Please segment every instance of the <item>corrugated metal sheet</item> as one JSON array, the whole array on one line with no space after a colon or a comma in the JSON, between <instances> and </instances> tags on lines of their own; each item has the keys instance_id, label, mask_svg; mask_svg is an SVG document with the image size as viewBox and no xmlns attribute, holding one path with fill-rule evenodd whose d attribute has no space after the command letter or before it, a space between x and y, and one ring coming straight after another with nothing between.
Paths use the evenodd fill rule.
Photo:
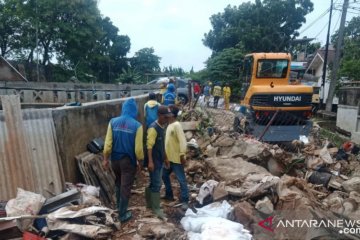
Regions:
<instances>
[{"instance_id":1,"label":"corrugated metal sheet","mask_svg":"<svg viewBox=\"0 0 360 240\"><path fill-rule=\"evenodd\" d=\"M43 194L46 197L52 195L48 193L60 194L64 187L64 179L58 153L58 149L51 109L32 109L21 111L16 107L16 103L20 103L13 100L17 97L11 96L2 96L3 107L4 111L0 113L0 200L7 200L16 196L16 191L17 187ZM4 108L4 100L6 104L8 97L13 98L8 108Z\"/></svg>"}]
</instances>

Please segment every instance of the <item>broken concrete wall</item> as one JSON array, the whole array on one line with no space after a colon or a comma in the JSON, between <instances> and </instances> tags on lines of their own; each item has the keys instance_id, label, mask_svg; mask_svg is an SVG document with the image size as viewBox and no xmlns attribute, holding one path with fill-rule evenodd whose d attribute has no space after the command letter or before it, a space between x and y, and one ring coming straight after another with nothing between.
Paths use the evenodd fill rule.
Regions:
<instances>
[{"instance_id":1,"label":"broken concrete wall","mask_svg":"<svg viewBox=\"0 0 360 240\"><path fill-rule=\"evenodd\" d=\"M103 84L99 83L93 84L89 83L53 82L36 82L2 81L0 77L0 95L8 95L12 94L19 95L21 103L31 104L48 103L58 103L62 104L72 102L91 102L114 99L117 99L125 97L142 95L159 90L158 84L152 85L142 84L144 85L126 84L122 85L116 84ZM0 69L0 75L1 77L1 67Z\"/></svg>"},{"instance_id":2,"label":"broken concrete wall","mask_svg":"<svg viewBox=\"0 0 360 240\"><path fill-rule=\"evenodd\" d=\"M85 151L86 151L86 145L93 139L97 137L104 137L106 133L107 127L110 119L120 115L122 103L128 98L113 100L87 103L79 107L64 107L53 109L53 116L59 147L60 156L66 181L75 182L77 181L77 170L75 156ZM137 103L138 109L138 120L144 123L144 118L143 107L148 99L148 95L141 95L143 96L134 97Z\"/></svg>"}]
</instances>

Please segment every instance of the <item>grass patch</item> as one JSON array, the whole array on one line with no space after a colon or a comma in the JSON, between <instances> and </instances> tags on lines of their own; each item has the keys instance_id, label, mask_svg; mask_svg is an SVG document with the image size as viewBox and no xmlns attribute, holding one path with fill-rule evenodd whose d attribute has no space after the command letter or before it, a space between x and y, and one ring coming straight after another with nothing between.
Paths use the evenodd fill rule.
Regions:
<instances>
[{"instance_id":1,"label":"grass patch","mask_svg":"<svg viewBox=\"0 0 360 240\"><path fill-rule=\"evenodd\" d=\"M342 146L342 145L345 141L349 141L349 139L341 136L337 133L335 133L324 128L320 128L320 137L326 139L327 139L338 147Z\"/></svg>"}]
</instances>

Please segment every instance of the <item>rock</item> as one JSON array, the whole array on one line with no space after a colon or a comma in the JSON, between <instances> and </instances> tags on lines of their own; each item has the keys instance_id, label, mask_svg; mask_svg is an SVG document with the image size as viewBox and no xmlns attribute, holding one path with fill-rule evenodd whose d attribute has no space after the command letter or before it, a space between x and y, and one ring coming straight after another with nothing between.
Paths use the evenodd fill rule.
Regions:
<instances>
[{"instance_id":1,"label":"rock","mask_svg":"<svg viewBox=\"0 0 360 240\"><path fill-rule=\"evenodd\" d=\"M207 157L216 157L217 153L218 153L219 147L212 147L212 145L208 145L206 149L205 154Z\"/></svg>"},{"instance_id":2,"label":"rock","mask_svg":"<svg viewBox=\"0 0 360 240\"><path fill-rule=\"evenodd\" d=\"M200 149L206 149L207 147L211 142L210 140L205 140L207 141L203 141L202 143L199 143Z\"/></svg>"},{"instance_id":3,"label":"rock","mask_svg":"<svg viewBox=\"0 0 360 240\"><path fill-rule=\"evenodd\" d=\"M174 231L175 231L175 227L174 224L166 222L162 222L158 223L150 223L141 225L139 229L139 234L143 237L147 239L151 238L152 239L160 239L170 234Z\"/></svg>"},{"instance_id":4,"label":"rock","mask_svg":"<svg viewBox=\"0 0 360 240\"><path fill-rule=\"evenodd\" d=\"M195 173L199 171L200 168L200 170L204 169L204 165L201 162L193 160L191 160L187 162L187 166L185 167L185 171L188 172L193 172Z\"/></svg>"},{"instance_id":5,"label":"rock","mask_svg":"<svg viewBox=\"0 0 360 240\"><path fill-rule=\"evenodd\" d=\"M192 131L197 130L198 126L200 123L200 121L191 121L187 122L180 122L181 125L183 129L183 131Z\"/></svg>"},{"instance_id":6,"label":"rock","mask_svg":"<svg viewBox=\"0 0 360 240\"><path fill-rule=\"evenodd\" d=\"M259 211L265 214L270 214L274 211L274 207L272 203L268 197L264 197L263 199L256 202L255 208Z\"/></svg>"},{"instance_id":7,"label":"rock","mask_svg":"<svg viewBox=\"0 0 360 240\"><path fill-rule=\"evenodd\" d=\"M189 141L193 138L193 132L191 131L187 131L185 134L186 140Z\"/></svg>"},{"instance_id":8,"label":"rock","mask_svg":"<svg viewBox=\"0 0 360 240\"><path fill-rule=\"evenodd\" d=\"M281 164L273 158L269 158L271 159L267 162L267 168L269 172L273 175L277 176L281 176L283 174L284 170L284 168L282 164Z\"/></svg>"},{"instance_id":9,"label":"rock","mask_svg":"<svg viewBox=\"0 0 360 240\"><path fill-rule=\"evenodd\" d=\"M214 158L209 158L205 160L213 170L214 169L221 179L225 181L233 181L238 179L242 179L246 177L250 174L262 174L272 176L265 168L243 160L242 158L237 158L221 157L216 157Z\"/></svg>"},{"instance_id":10,"label":"rock","mask_svg":"<svg viewBox=\"0 0 360 240\"><path fill-rule=\"evenodd\" d=\"M229 147L234 145L235 141L235 140L229 137L224 135L225 136L222 136L218 139L213 144L214 147Z\"/></svg>"},{"instance_id":11,"label":"rock","mask_svg":"<svg viewBox=\"0 0 360 240\"><path fill-rule=\"evenodd\" d=\"M353 191L351 193L350 191L349 198L354 199L356 203L360 204L360 193Z\"/></svg>"},{"instance_id":12,"label":"rock","mask_svg":"<svg viewBox=\"0 0 360 240\"><path fill-rule=\"evenodd\" d=\"M262 174L249 174L245 179L243 184L239 187L226 186L225 189L230 195L241 197L251 198L255 198L263 195L266 194L269 190L271 188L275 189L275 188L279 181L279 177L266 175Z\"/></svg>"},{"instance_id":13,"label":"rock","mask_svg":"<svg viewBox=\"0 0 360 240\"><path fill-rule=\"evenodd\" d=\"M279 203L276 205L275 212L279 211L282 219L314 219L313 215L311 211L312 207L311 201L307 197L304 192L296 187L299 183L297 179L286 175L284 175L281 179L283 183L283 187L287 186L288 190L282 189L282 196ZM275 236L266 239L299 239L299 236L308 236L306 235L314 229L305 227L292 228L290 232L288 227L278 226L274 232ZM296 196L291 196L291 193L296 193ZM304 182L306 181L300 179Z\"/></svg>"},{"instance_id":14,"label":"rock","mask_svg":"<svg viewBox=\"0 0 360 240\"><path fill-rule=\"evenodd\" d=\"M242 140L244 139L240 139L235 142L235 144L231 150L227 155L230 157L242 157L245 159L263 159L269 156L269 152L265 144L253 139L248 139Z\"/></svg>"},{"instance_id":15,"label":"rock","mask_svg":"<svg viewBox=\"0 0 360 240\"><path fill-rule=\"evenodd\" d=\"M354 177L348 180L343 182L342 185L344 189L348 192L355 191L360 193L360 177Z\"/></svg>"},{"instance_id":16,"label":"rock","mask_svg":"<svg viewBox=\"0 0 360 240\"><path fill-rule=\"evenodd\" d=\"M329 151L327 147L327 145L326 145L320 150L319 155L319 156L325 163L329 164L333 164L335 162L333 158L331 156Z\"/></svg>"},{"instance_id":17,"label":"rock","mask_svg":"<svg viewBox=\"0 0 360 240\"><path fill-rule=\"evenodd\" d=\"M343 214L344 210L343 203L343 198L339 197L334 197L336 198L332 198L328 200L329 208L329 210L335 213L339 214Z\"/></svg>"},{"instance_id":18,"label":"rock","mask_svg":"<svg viewBox=\"0 0 360 240\"><path fill-rule=\"evenodd\" d=\"M309 169L311 169L316 170L324 164L324 162L321 158L312 156L308 157L310 158L307 158L306 162L308 170Z\"/></svg>"},{"instance_id":19,"label":"rock","mask_svg":"<svg viewBox=\"0 0 360 240\"><path fill-rule=\"evenodd\" d=\"M227 199L228 193L225 189L225 184L226 183L222 182L220 183L214 188L213 195L213 200L216 201L224 200L226 197Z\"/></svg>"},{"instance_id":20,"label":"rock","mask_svg":"<svg viewBox=\"0 0 360 240\"><path fill-rule=\"evenodd\" d=\"M255 221L256 223L258 222L255 216L255 210L253 206L249 203L245 201L241 202L239 202L234 205L234 212L233 210L235 221L240 223L244 225L244 227L252 232L253 232L253 229L251 227L251 226Z\"/></svg>"},{"instance_id":21,"label":"rock","mask_svg":"<svg viewBox=\"0 0 360 240\"><path fill-rule=\"evenodd\" d=\"M332 177L329 182L328 185L329 189L330 187L338 190L341 190L341 186L342 186L341 182L337 181L339 180L334 177Z\"/></svg>"},{"instance_id":22,"label":"rock","mask_svg":"<svg viewBox=\"0 0 360 240\"><path fill-rule=\"evenodd\" d=\"M349 199L345 199L343 203L343 207L344 209L343 214L344 216L348 216L352 213L357 210L358 205L354 199L348 198Z\"/></svg>"}]
</instances>

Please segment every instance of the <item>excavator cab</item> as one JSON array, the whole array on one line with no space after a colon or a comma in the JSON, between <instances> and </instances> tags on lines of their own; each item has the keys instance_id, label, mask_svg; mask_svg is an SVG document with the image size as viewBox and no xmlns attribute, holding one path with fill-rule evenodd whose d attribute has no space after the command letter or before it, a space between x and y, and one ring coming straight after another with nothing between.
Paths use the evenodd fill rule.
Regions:
<instances>
[{"instance_id":1,"label":"excavator cab","mask_svg":"<svg viewBox=\"0 0 360 240\"><path fill-rule=\"evenodd\" d=\"M287 53L255 53L246 55L242 65L242 85L240 114L235 118L234 125L235 130L244 133L254 135L260 140L271 142L286 142L298 139L303 135L307 136L312 128L312 124L310 120L311 112L312 95L313 91L312 87L299 84L295 85L289 83L290 71L291 55Z\"/></svg>"}]
</instances>

